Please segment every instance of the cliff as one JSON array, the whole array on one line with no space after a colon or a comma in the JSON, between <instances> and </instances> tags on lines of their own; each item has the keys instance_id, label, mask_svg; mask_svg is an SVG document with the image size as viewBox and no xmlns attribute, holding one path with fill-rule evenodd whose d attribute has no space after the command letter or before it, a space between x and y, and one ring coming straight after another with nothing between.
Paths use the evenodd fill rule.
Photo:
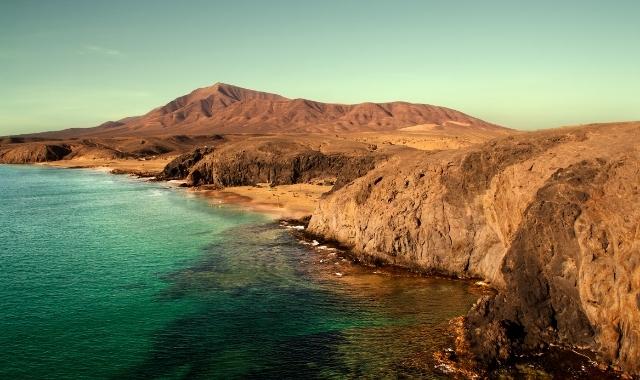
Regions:
<instances>
[{"instance_id":1,"label":"cliff","mask_svg":"<svg viewBox=\"0 0 640 380\"><path fill-rule=\"evenodd\" d=\"M67 156L71 153L71 149L68 144L48 143L38 143L34 142L23 144L21 143L6 149L0 149L0 163L18 164L29 163L35 163L60 160Z\"/></svg>"},{"instance_id":2,"label":"cliff","mask_svg":"<svg viewBox=\"0 0 640 380\"><path fill-rule=\"evenodd\" d=\"M366 174L322 199L310 222L309 232L349 245L360 258L453 275L489 280L498 291L497 295L483 298L470 312L466 320L466 338L481 361L489 364L507 360L514 353L552 343L586 347L598 353L600 359L633 373L640 373L640 171L640 122L554 130L511 136L457 151L428 152L406 151L391 158Z\"/></svg>"},{"instance_id":3,"label":"cliff","mask_svg":"<svg viewBox=\"0 0 640 380\"><path fill-rule=\"evenodd\" d=\"M234 186L254 185L258 183L268 183L273 186L303 183L333 184L336 189L367 172L374 167L375 162L386 159L386 153L379 152L368 144L342 141L328 137L286 137L262 136L231 141L213 148L203 149L199 148L178 157L168 164L160 177L166 179L186 179L192 186L209 185L219 188Z\"/></svg>"},{"instance_id":4,"label":"cliff","mask_svg":"<svg viewBox=\"0 0 640 380\"><path fill-rule=\"evenodd\" d=\"M0 139L0 163L23 164L58 161L83 160L88 162L95 161L96 165L115 160L129 160L144 159L164 155L174 156L177 154L192 150L194 146L214 145L223 140L221 136L187 136L177 135L175 136L152 137L104 138L77 138L62 140L46 140L42 141L38 138L8 138Z\"/></svg>"}]
</instances>

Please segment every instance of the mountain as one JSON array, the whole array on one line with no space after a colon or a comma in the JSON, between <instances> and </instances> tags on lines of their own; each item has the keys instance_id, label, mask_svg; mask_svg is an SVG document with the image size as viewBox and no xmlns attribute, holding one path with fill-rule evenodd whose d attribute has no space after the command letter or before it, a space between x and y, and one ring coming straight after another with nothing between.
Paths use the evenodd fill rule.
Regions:
<instances>
[{"instance_id":1,"label":"mountain","mask_svg":"<svg viewBox=\"0 0 640 380\"><path fill-rule=\"evenodd\" d=\"M94 128L70 129L57 132L47 132L38 136L65 138L81 136L108 137L119 136L141 136L179 134L194 135L217 133L308 133L390 131L418 125L427 125L439 128L471 128L483 131L505 131L503 128L452 109L437 106L404 102L345 104L324 103L303 99L291 99L275 94L251 90L223 83L217 83L212 86L197 89L141 116L106 122Z\"/></svg>"}]
</instances>

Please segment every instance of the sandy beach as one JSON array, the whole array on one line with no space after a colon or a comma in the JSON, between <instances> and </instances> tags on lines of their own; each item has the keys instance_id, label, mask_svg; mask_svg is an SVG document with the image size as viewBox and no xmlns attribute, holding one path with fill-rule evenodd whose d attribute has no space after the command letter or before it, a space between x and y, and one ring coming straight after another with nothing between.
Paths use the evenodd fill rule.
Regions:
<instances>
[{"instance_id":1,"label":"sandy beach","mask_svg":"<svg viewBox=\"0 0 640 380\"><path fill-rule=\"evenodd\" d=\"M238 186L221 189L209 188L205 186L188 189L192 193L209 198L213 204L228 204L263 213L276 218L287 218L298 219L312 214L321 195L331 190L332 186L309 184L282 185L272 187L266 183L259 183L254 186ZM115 174L129 174L144 177L153 177L159 174L174 157L171 156L145 160L127 159L116 160L86 159L80 159L62 160L42 163L39 165L63 168L88 168L106 171Z\"/></svg>"},{"instance_id":2,"label":"sandy beach","mask_svg":"<svg viewBox=\"0 0 640 380\"><path fill-rule=\"evenodd\" d=\"M195 193L210 198L212 203L230 204L267 214L275 218L287 218L298 219L312 214L322 194L330 191L332 186L305 184L284 185L272 187L265 183L254 186L243 186L229 187L221 190L215 189L209 189L205 187L190 189Z\"/></svg>"},{"instance_id":3,"label":"sandy beach","mask_svg":"<svg viewBox=\"0 0 640 380\"><path fill-rule=\"evenodd\" d=\"M143 176L154 176L161 172L164 168L175 156L167 156L153 159L140 160L138 159L92 159L76 158L68 160L63 160L40 163L40 165L64 168L103 168L116 174L123 174L128 173Z\"/></svg>"}]
</instances>

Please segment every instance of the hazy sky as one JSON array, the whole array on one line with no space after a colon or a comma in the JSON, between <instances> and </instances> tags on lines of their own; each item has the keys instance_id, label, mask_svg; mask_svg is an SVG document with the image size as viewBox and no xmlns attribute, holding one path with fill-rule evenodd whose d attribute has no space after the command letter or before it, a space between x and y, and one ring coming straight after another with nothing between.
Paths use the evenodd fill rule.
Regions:
<instances>
[{"instance_id":1,"label":"hazy sky","mask_svg":"<svg viewBox=\"0 0 640 380\"><path fill-rule=\"evenodd\" d=\"M640 0L442 1L348 1L271 1L162 1L158 0L60 1L0 0L0 135L72 127L84 127L145 112L195 88L206 86L218 81L271 92L329 102L347 102L404 100L448 106L493 122L517 128L532 129L600 121L640 120Z\"/></svg>"}]
</instances>

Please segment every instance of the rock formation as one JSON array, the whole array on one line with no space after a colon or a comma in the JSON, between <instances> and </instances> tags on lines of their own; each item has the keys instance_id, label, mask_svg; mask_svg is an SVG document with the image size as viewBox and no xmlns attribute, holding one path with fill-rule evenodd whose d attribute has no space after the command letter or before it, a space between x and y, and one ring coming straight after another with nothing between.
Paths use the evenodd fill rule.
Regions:
<instances>
[{"instance_id":1,"label":"rock formation","mask_svg":"<svg viewBox=\"0 0 640 380\"><path fill-rule=\"evenodd\" d=\"M46 140L41 142L39 138L27 137L11 137L0 140L0 163L10 163L19 164L66 160L78 160L102 162L106 162L110 160L143 159L167 154L174 155L190 151L196 146L215 145L221 141L222 137L216 135L210 136L180 136L156 137L96 138L86 138L59 140Z\"/></svg>"},{"instance_id":2,"label":"rock formation","mask_svg":"<svg viewBox=\"0 0 640 380\"><path fill-rule=\"evenodd\" d=\"M9 145L7 148L0 150L0 162L14 164L34 163L60 160L71 153L71 149L69 145L65 144L47 143L29 143L25 144Z\"/></svg>"},{"instance_id":3,"label":"rock formation","mask_svg":"<svg viewBox=\"0 0 640 380\"><path fill-rule=\"evenodd\" d=\"M348 150L341 150L334 147L329 151L323 150L317 138L302 138L260 137L221 144L214 149L198 149L180 156L167 165L162 177L168 179L186 179L192 186L209 185L220 188L232 186L254 185L258 183L268 183L273 186L302 183L335 183L334 188L338 188L372 169L376 161L383 160L386 156L382 153L373 153L367 149L365 144L351 144ZM354 149L354 145L360 145L360 149ZM321 139L327 141L331 139Z\"/></svg>"},{"instance_id":4,"label":"rock formation","mask_svg":"<svg viewBox=\"0 0 640 380\"><path fill-rule=\"evenodd\" d=\"M321 201L310 222L309 229L312 233L347 244L360 257L430 271L489 280L498 291L497 295L484 298L470 312L466 321L468 338L479 357L486 363L506 360L512 352L532 349L551 342L591 348L603 360L633 373L640 373L640 122L547 131L507 137L473 148L432 153L412 152L397 155Z\"/></svg>"},{"instance_id":5,"label":"rock formation","mask_svg":"<svg viewBox=\"0 0 640 380\"><path fill-rule=\"evenodd\" d=\"M161 175L161 178L167 180L182 179L187 177L192 167L208 154L213 153L213 148L196 148L195 150L181 155L172 160L164 169Z\"/></svg>"}]
</instances>

